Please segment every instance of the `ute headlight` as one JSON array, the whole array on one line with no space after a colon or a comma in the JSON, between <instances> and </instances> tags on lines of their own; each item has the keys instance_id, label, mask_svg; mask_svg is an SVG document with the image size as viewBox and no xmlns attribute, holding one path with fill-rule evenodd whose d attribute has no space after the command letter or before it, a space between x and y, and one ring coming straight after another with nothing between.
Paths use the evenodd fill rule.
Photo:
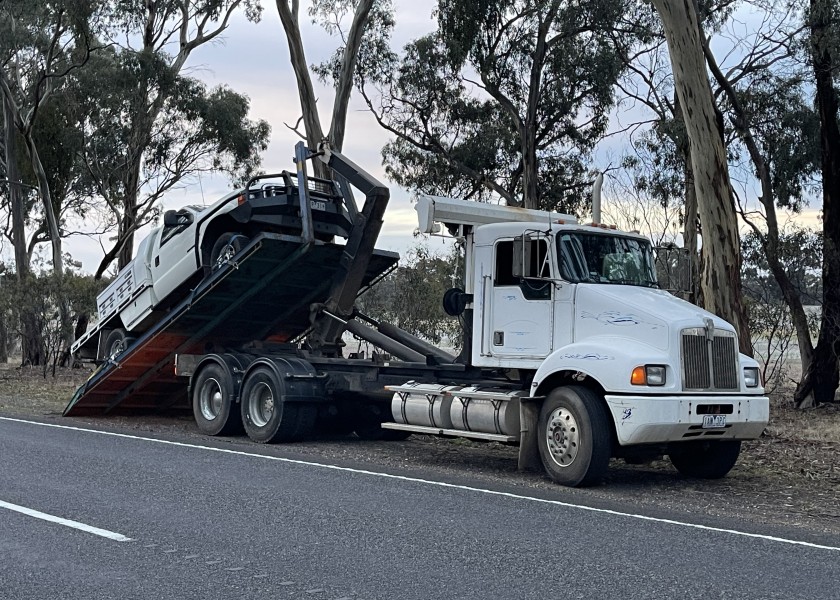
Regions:
<instances>
[{"instance_id":1,"label":"ute headlight","mask_svg":"<svg viewBox=\"0 0 840 600\"><path fill-rule=\"evenodd\" d=\"M754 388L759 386L760 380L759 369L756 367L744 367L743 369L744 379L746 387L750 388Z\"/></svg>"},{"instance_id":2,"label":"ute headlight","mask_svg":"<svg viewBox=\"0 0 840 600\"><path fill-rule=\"evenodd\" d=\"M666 367L663 365L645 365L634 368L631 374L631 385L665 386L666 378Z\"/></svg>"}]
</instances>

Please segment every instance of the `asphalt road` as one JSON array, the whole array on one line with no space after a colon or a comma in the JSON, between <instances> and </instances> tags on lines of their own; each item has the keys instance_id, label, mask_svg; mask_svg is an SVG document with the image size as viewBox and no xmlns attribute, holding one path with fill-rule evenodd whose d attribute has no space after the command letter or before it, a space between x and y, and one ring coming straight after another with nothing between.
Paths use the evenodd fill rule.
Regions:
<instances>
[{"instance_id":1,"label":"asphalt road","mask_svg":"<svg viewBox=\"0 0 840 600\"><path fill-rule=\"evenodd\" d=\"M259 446L246 441L222 444L211 439L171 438L160 441L0 418L0 599L282 598L331 599L708 598L839 598L840 590L840 539L791 539L790 532L756 531L738 522L711 522L702 515L634 515L631 507L587 507L578 493L572 501L563 489L533 497L467 481L441 482L434 474L379 473L345 461L340 465L295 459L294 446Z\"/></svg>"}]
</instances>

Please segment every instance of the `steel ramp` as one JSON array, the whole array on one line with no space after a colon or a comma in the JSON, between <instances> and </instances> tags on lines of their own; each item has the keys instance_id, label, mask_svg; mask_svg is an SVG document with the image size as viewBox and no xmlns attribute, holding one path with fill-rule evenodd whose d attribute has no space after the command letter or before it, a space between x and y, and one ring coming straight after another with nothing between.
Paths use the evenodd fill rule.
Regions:
<instances>
[{"instance_id":1,"label":"steel ramp","mask_svg":"<svg viewBox=\"0 0 840 600\"><path fill-rule=\"evenodd\" d=\"M188 406L185 381L174 374L174 356L179 353L205 353L211 344L215 347L236 346L252 341L285 342L304 332L310 325L309 313L311 304L325 300L343 251L343 246L318 242L303 245L298 237L264 233L255 238L236 258L207 277L184 300L170 308L158 323L139 337L124 353L100 366L76 392L63 413L67 416L148 411L177 406ZM367 284L394 266L399 258L395 252L374 251L365 278Z\"/></svg>"}]
</instances>

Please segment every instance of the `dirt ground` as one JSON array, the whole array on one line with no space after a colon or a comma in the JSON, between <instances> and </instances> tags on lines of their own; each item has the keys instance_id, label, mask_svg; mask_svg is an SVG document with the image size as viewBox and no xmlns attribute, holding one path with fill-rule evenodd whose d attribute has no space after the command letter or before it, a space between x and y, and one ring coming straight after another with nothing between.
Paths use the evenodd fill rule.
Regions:
<instances>
[{"instance_id":1,"label":"dirt ground","mask_svg":"<svg viewBox=\"0 0 840 600\"><path fill-rule=\"evenodd\" d=\"M725 479L714 481L689 480L680 476L666 459L635 467L615 459L605 485L585 490L572 490L568 493L607 506L623 505L639 509L649 506L685 514L736 517L760 526L764 523L822 534L840 534L840 406L829 405L803 411L793 409L789 392L772 398L771 421L761 439L745 443L738 464ZM415 435L403 442L365 442L352 437L323 439L293 445L293 453L315 459L364 461L383 468L418 469L431 468L452 478L461 475L528 489L556 489L554 484L541 475L516 472L516 447ZM77 386L91 374L89 370L60 371L56 378L36 370L0 364L0 415L58 419ZM88 424L152 435L182 434L202 438L188 413L183 415L81 418L66 418L67 424Z\"/></svg>"}]
</instances>

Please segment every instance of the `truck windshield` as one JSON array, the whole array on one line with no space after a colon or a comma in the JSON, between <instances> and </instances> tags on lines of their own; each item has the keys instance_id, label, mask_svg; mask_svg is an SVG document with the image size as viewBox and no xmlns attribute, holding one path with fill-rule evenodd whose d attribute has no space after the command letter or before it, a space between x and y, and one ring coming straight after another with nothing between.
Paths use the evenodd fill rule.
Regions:
<instances>
[{"instance_id":1,"label":"truck windshield","mask_svg":"<svg viewBox=\"0 0 840 600\"><path fill-rule=\"evenodd\" d=\"M576 232L558 235L558 253L561 258L561 271L563 278L571 282L583 282L617 284L657 287L653 256L650 242L613 235Z\"/></svg>"}]
</instances>

